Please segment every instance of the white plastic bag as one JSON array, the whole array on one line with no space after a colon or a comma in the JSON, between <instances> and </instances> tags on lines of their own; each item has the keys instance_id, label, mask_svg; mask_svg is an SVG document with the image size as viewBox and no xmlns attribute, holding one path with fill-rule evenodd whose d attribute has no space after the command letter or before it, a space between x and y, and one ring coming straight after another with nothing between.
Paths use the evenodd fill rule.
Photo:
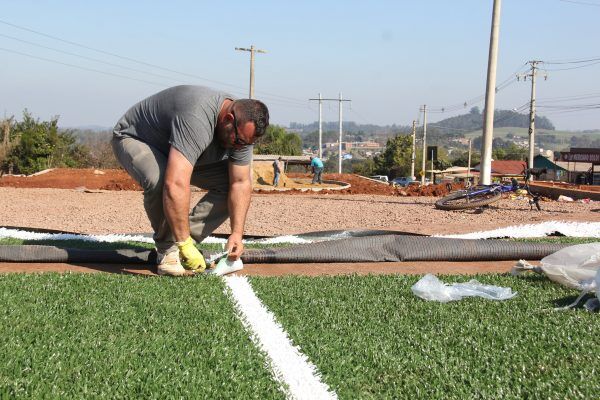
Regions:
<instances>
[{"instance_id":1,"label":"white plastic bag","mask_svg":"<svg viewBox=\"0 0 600 400\"><path fill-rule=\"evenodd\" d=\"M590 292L597 290L598 284L597 274L600 269L600 242L570 246L560 250L542 259L540 267L543 272L552 280L567 287L583 291Z\"/></svg>"},{"instance_id":2,"label":"white plastic bag","mask_svg":"<svg viewBox=\"0 0 600 400\"><path fill-rule=\"evenodd\" d=\"M513 293L511 289L492 285L485 285L480 283L476 280L472 280L466 283L456 283L449 285L445 284L432 274L427 274L417 282L411 289L416 296L426 300L430 300L442 302L447 302L461 299L468 296L477 296L492 300L505 300L514 297L517 293Z\"/></svg>"}]
</instances>

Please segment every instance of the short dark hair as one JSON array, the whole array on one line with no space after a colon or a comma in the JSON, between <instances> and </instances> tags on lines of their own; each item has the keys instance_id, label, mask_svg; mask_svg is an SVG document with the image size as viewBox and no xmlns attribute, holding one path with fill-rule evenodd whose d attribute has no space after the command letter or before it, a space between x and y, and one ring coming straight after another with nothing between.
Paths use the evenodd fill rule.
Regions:
<instances>
[{"instance_id":1,"label":"short dark hair","mask_svg":"<svg viewBox=\"0 0 600 400\"><path fill-rule=\"evenodd\" d=\"M240 123L253 122L255 126L255 132L254 136L258 138L264 135L269 124L269 112L267 106L259 100L249 99L240 99L234 101L234 107Z\"/></svg>"}]
</instances>

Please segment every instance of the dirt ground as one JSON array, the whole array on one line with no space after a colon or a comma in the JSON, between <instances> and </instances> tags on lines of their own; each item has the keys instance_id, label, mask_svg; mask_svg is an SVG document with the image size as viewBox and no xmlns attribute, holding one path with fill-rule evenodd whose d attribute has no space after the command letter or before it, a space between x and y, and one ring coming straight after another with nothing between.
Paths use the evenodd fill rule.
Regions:
<instances>
[{"instance_id":1,"label":"dirt ground","mask_svg":"<svg viewBox=\"0 0 600 400\"><path fill-rule=\"evenodd\" d=\"M542 211L531 211L527 201L504 199L483 211L441 211L432 206L437 197L406 195L387 185L350 175L327 174L326 178L348 182L352 185L350 189L337 192L324 191L305 193L300 192L254 193L246 225L246 233L250 235L277 235L339 229L383 229L426 234L464 233L546 221L579 221L600 222L600 203L561 203L553 201L542 202ZM94 234L123 233L146 233L152 231L143 210L142 194L138 187L122 170L58 170L32 177L12 177L4 176L0 178L0 226L49 229ZM506 272L514 262L444 263L307 264L293 265L247 265L244 272L252 275L273 274L394 273L409 273ZM0 272L15 270L105 270L127 272L132 269L124 266L83 266L12 264L0 264ZM227 221L215 233L229 233L229 226ZM192 195L193 204L205 194L196 190ZM133 269L149 272L150 266Z\"/></svg>"}]
</instances>

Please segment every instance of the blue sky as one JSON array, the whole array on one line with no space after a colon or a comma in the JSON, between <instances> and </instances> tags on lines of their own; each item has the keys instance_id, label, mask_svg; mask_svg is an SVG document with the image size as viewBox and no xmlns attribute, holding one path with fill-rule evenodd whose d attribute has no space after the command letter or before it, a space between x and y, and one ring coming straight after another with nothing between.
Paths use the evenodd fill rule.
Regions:
<instances>
[{"instance_id":1,"label":"blue sky","mask_svg":"<svg viewBox=\"0 0 600 400\"><path fill-rule=\"evenodd\" d=\"M483 107L493 0L345 1L163 1L0 1L0 113L19 115L25 107L42 119L59 114L61 126L101 125L110 127L135 102L161 89L182 83L207 85L243 97L248 95L249 53L233 49L253 45L268 52L256 55L255 94L270 107L272 123L288 125L290 121L307 123L318 119L318 104L307 100L319 96L337 98L340 92L353 102L344 104L344 119L361 123L410 125L423 103L434 111L428 117L428 123L467 111L471 106ZM497 83L509 83L496 96L496 108L522 110L529 100L530 82L512 82L515 72L525 72L527 60L574 61L600 58L600 0L502 0ZM538 79L539 114L548 116L559 129L600 129L600 108L571 112L566 106L600 104L599 62L567 64L544 64L549 79ZM324 121L338 121L337 103L323 105ZM467 109L452 107L467 102ZM74 46L65 40L88 47Z\"/></svg>"}]
</instances>

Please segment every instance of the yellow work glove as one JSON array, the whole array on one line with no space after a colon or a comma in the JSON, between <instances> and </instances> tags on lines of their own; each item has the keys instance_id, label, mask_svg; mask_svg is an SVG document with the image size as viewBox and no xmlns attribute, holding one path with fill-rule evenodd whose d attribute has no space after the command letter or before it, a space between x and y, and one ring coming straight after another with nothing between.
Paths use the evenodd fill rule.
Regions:
<instances>
[{"instance_id":1,"label":"yellow work glove","mask_svg":"<svg viewBox=\"0 0 600 400\"><path fill-rule=\"evenodd\" d=\"M206 268L206 264L203 256L200 252L195 246L193 239L189 236L185 241L181 242L176 242L179 251L181 263L184 268L196 272L203 272Z\"/></svg>"}]
</instances>

